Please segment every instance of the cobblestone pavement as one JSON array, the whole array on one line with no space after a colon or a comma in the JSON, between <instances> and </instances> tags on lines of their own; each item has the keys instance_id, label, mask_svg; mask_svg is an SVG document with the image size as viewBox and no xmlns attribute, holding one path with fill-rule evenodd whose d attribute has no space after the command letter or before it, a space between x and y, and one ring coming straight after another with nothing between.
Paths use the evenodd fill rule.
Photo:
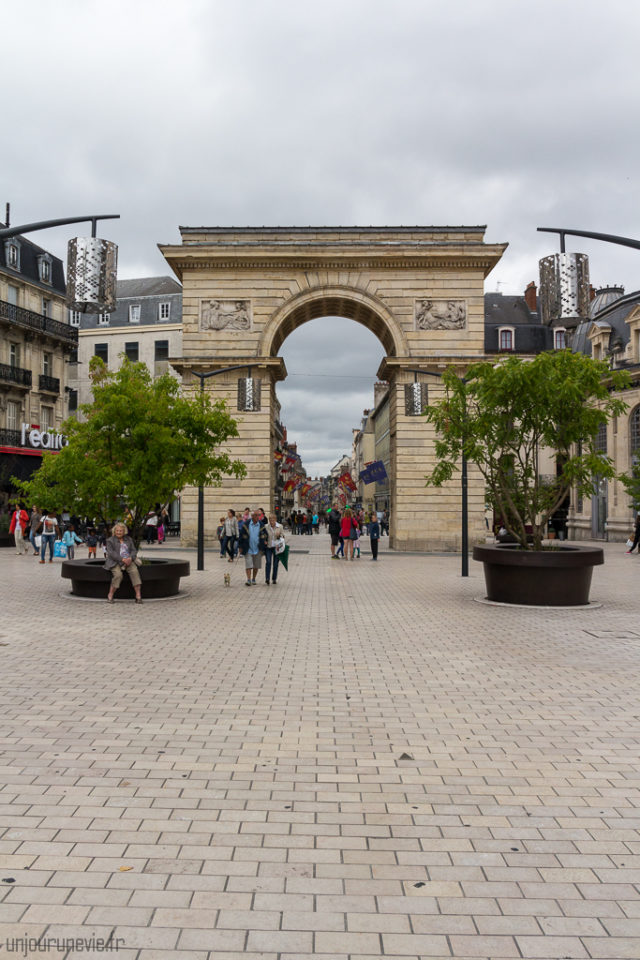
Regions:
<instances>
[{"instance_id":1,"label":"cobblestone pavement","mask_svg":"<svg viewBox=\"0 0 640 960\"><path fill-rule=\"evenodd\" d=\"M378 563L330 561L327 535L290 540L297 553L275 587L245 587L243 571L208 552L204 573L192 572L187 600L109 605L65 600L58 561L43 568L32 558L1 551L0 689L0 897L1 947L7 937L119 937L120 958L294 960L312 954L325 960L396 958L640 958L639 558L625 556L623 545L606 545L607 564L594 572L593 599L603 602L600 609L549 611L488 606L473 601L485 592L477 563L462 581L457 557L382 556ZM222 575L231 569L232 587L225 588Z\"/></svg>"}]
</instances>

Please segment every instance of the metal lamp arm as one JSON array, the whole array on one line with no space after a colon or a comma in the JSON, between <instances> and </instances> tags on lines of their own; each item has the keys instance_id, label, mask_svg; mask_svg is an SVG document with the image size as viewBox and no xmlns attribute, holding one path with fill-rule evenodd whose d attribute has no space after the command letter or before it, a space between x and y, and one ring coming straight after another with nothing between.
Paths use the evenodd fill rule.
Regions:
<instances>
[{"instance_id":1,"label":"metal lamp arm","mask_svg":"<svg viewBox=\"0 0 640 960\"><path fill-rule=\"evenodd\" d=\"M17 227L4 227L0 228L0 240L12 238L16 236L49 228L83 222L92 222L92 237L96 237L96 225L98 220L113 219L119 219L121 215L90 215L81 217L69 218L62 218L35 222L21 225Z\"/></svg>"}]
</instances>

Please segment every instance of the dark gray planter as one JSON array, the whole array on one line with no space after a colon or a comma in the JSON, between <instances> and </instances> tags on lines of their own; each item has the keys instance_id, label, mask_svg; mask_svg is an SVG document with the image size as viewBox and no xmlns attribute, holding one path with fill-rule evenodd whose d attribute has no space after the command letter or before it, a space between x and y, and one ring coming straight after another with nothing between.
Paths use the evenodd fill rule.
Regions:
<instances>
[{"instance_id":1,"label":"dark gray planter","mask_svg":"<svg viewBox=\"0 0 640 960\"><path fill-rule=\"evenodd\" d=\"M0 548L4 548L15 547L15 540L13 534L0 534Z\"/></svg>"},{"instance_id":2,"label":"dark gray planter","mask_svg":"<svg viewBox=\"0 0 640 960\"><path fill-rule=\"evenodd\" d=\"M166 558L149 560L138 568L142 582L141 594L143 599L154 599L174 596L179 593L180 579L190 575L190 565L188 561ZM106 599L111 581L111 573L105 568L103 559L63 560L61 567L61 577L71 580L71 593L78 596L96 599ZM133 599L135 595L129 577L125 573L121 586L115 595L116 599Z\"/></svg>"},{"instance_id":3,"label":"dark gray planter","mask_svg":"<svg viewBox=\"0 0 640 960\"><path fill-rule=\"evenodd\" d=\"M473 550L473 559L483 563L488 600L504 603L539 606L575 606L588 604L593 567L604 563L604 554L602 548L575 544L558 546L548 550L538 551L526 551L513 544L487 544L475 546Z\"/></svg>"}]
</instances>

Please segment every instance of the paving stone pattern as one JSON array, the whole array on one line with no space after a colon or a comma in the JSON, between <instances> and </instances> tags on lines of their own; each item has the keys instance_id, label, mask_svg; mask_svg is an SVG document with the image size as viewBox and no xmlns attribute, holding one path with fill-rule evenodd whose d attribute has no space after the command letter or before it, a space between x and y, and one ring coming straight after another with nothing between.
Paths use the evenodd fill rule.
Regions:
<instances>
[{"instance_id":1,"label":"paving stone pattern","mask_svg":"<svg viewBox=\"0 0 640 960\"><path fill-rule=\"evenodd\" d=\"M0 692L0 944L10 937L119 937L119 958L293 960L311 955L329 960L445 958L640 958L640 704L638 700L640 559L626 556L622 545L606 545L607 564L594 572L593 598L601 609L551 611L497 607L473 602L484 594L481 570L472 562L469 580L460 579L459 558L388 555L351 562L329 560L327 536L291 541L311 553L292 556L290 573L281 572L277 587L245 587L243 570L207 553L206 572L191 574L188 599L135 605L69 601L59 567L1 551Z\"/></svg>"}]
</instances>

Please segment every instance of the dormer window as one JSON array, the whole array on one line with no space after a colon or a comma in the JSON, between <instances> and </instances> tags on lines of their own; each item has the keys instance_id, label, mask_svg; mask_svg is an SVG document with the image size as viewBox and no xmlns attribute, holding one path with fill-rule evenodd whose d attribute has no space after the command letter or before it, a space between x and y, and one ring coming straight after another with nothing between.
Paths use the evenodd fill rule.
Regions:
<instances>
[{"instance_id":1,"label":"dormer window","mask_svg":"<svg viewBox=\"0 0 640 960\"><path fill-rule=\"evenodd\" d=\"M502 352L512 352L514 348L514 332L513 328L500 328L498 332L499 344L499 350Z\"/></svg>"},{"instance_id":2,"label":"dormer window","mask_svg":"<svg viewBox=\"0 0 640 960\"><path fill-rule=\"evenodd\" d=\"M135 305L129 305L129 323L140 323L141 307L138 303Z\"/></svg>"},{"instance_id":3,"label":"dormer window","mask_svg":"<svg viewBox=\"0 0 640 960\"><path fill-rule=\"evenodd\" d=\"M9 268L19 271L20 269L20 245L13 239L5 242L5 251L6 263Z\"/></svg>"},{"instance_id":4,"label":"dormer window","mask_svg":"<svg viewBox=\"0 0 640 960\"><path fill-rule=\"evenodd\" d=\"M554 331L554 349L561 350L566 348L566 332L565 328L556 328Z\"/></svg>"},{"instance_id":5,"label":"dormer window","mask_svg":"<svg viewBox=\"0 0 640 960\"><path fill-rule=\"evenodd\" d=\"M78 327L80 326L81 319L82 315L80 311L76 311L70 310L69 313L69 322L71 326Z\"/></svg>"},{"instance_id":6,"label":"dormer window","mask_svg":"<svg viewBox=\"0 0 640 960\"><path fill-rule=\"evenodd\" d=\"M43 282L49 284L51 283L52 273L52 260L49 254L43 254L38 256L38 263L39 279Z\"/></svg>"},{"instance_id":7,"label":"dormer window","mask_svg":"<svg viewBox=\"0 0 640 960\"><path fill-rule=\"evenodd\" d=\"M104 326L108 326L110 322L110 313L102 313L98 315L98 324Z\"/></svg>"},{"instance_id":8,"label":"dormer window","mask_svg":"<svg viewBox=\"0 0 640 960\"><path fill-rule=\"evenodd\" d=\"M170 302L160 302L158 309L158 317L160 321L169 321L170 317Z\"/></svg>"}]
</instances>

